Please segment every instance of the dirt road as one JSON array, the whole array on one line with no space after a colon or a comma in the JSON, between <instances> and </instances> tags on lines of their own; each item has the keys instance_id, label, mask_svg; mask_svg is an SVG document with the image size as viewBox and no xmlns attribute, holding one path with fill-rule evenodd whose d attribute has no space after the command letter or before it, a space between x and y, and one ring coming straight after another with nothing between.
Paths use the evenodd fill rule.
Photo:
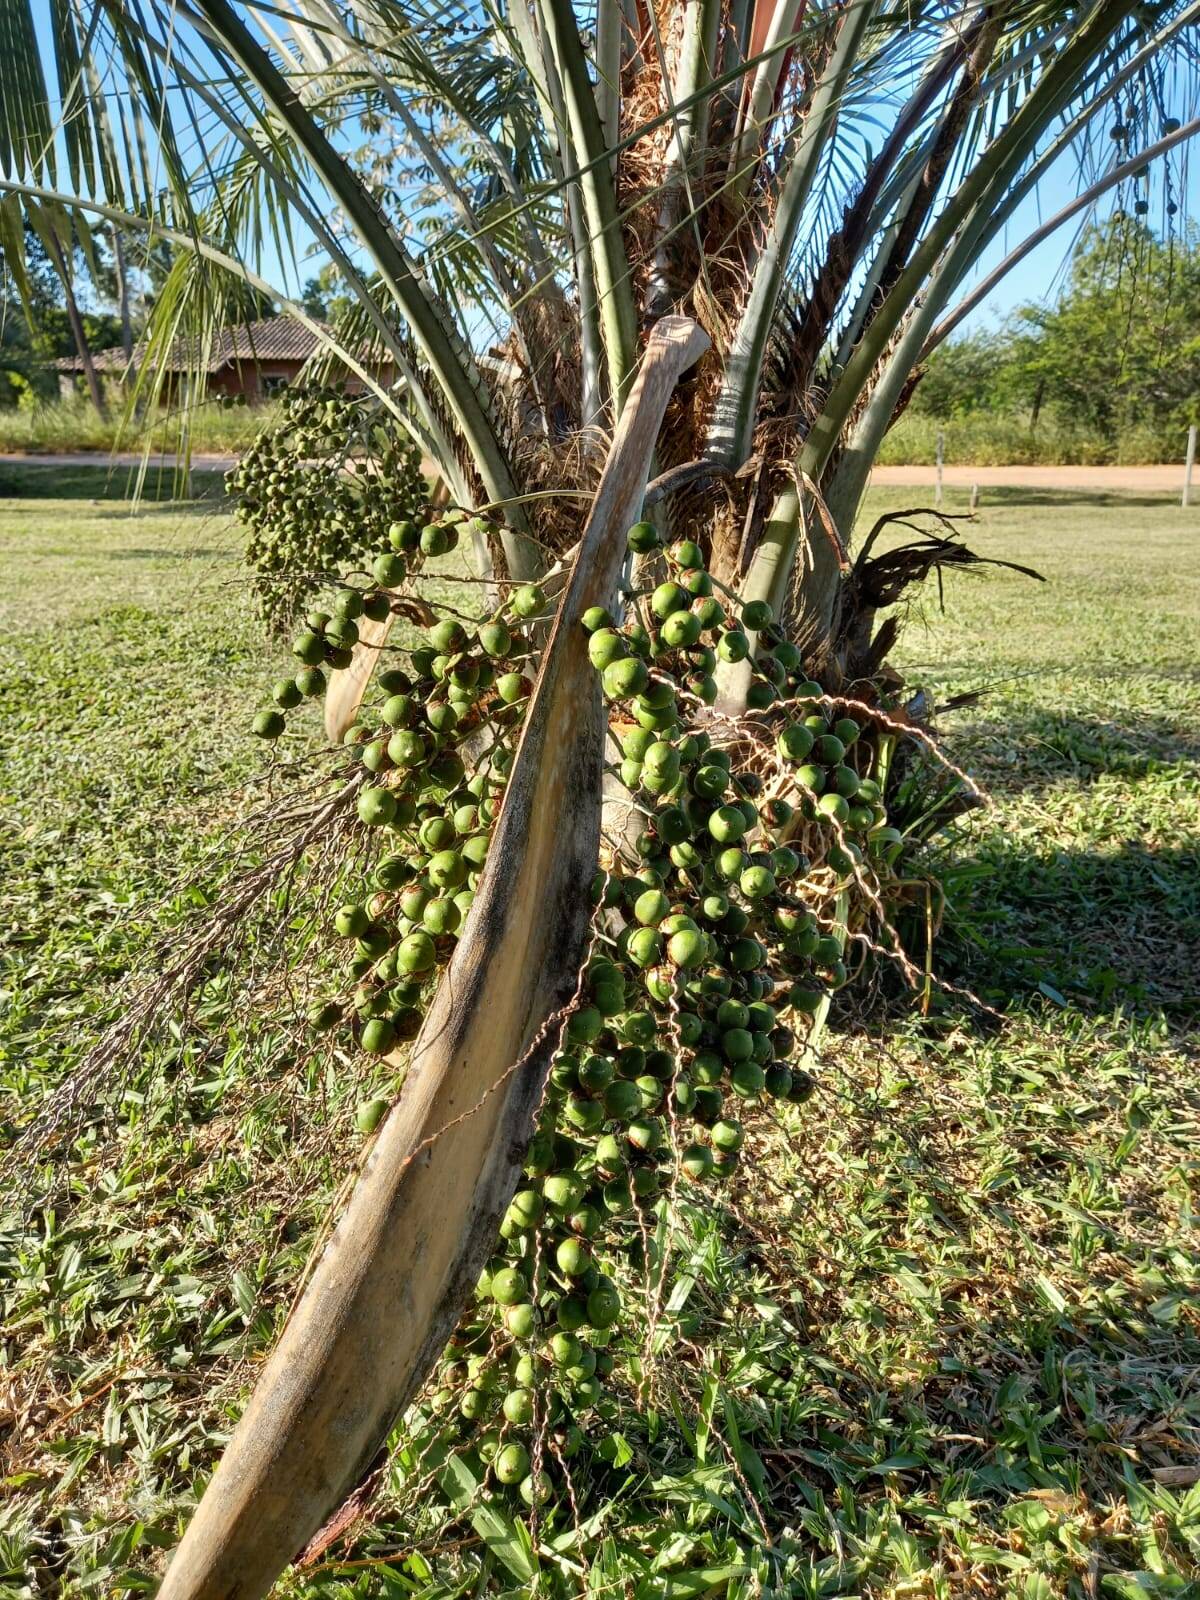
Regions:
<instances>
[{"instance_id":1,"label":"dirt road","mask_svg":"<svg viewBox=\"0 0 1200 1600\"><path fill-rule=\"evenodd\" d=\"M1006 487L1072 490L1180 493L1184 472L1182 464L1135 466L978 466L946 465L942 480L947 487ZM931 466L876 466L870 481L877 487L894 486L931 487L935 482L935 467ZM1199 482L1194 491L1194 498L1200 499Z\"/></svg>"},{"instance_id":2,"label":"dirt road","mask_svg":"<svg viewBox=\"0 0 1200 1600\"><path fill-rule=\"evenodd\" d=\"M946 465L943 480L946 487L971 488L1007 487L1091 491L1179 493L1182 487L1183 465L1170 464L1142 466L983 466ZM143 457L138 453L77 452L57 454L0 454L0 464L63 468L100 467L130 468L139 466ZM931 466L876 466L870 479L875 486L933 487L936 470ZM194 471L224 472L236 463L235 455L193 455L191 464ZM178 459L173 453L150 456L150 467L174 470ZM1200 478L1194 491L1194 501L1200 501Z\"/></svg>"}]
</instances>

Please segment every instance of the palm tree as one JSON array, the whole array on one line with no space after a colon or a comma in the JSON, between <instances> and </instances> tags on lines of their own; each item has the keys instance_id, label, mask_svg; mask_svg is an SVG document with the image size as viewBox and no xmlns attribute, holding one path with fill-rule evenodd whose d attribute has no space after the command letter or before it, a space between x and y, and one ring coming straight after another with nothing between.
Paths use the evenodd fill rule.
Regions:
<instances>
[{"instance_id":1,"label":"palm tree","mask_svg":"<svg viewBox=\"0 0 1200 1600\"><path fill-rule=\"evenodd\" d=\"M267 1369L170 1570L164 1597L258 1596L361 1479L387 1430L446 1341L511 1192L550 1050L550 1022L570 1004L584 948L600 829L605 721L577 619L620 586L624 531L651 499L660 521L701 541L712 572L745 600L766 601L830 691L876 674L891 633L873 628L876 598L849 562L855 520L874 456L932 349L979 297L969 284L1049 174L1079 173L1079 195L1053 218L1061 227L1197 131L1166 114L1184 81L1200 0L911 0L685 0L656 9L635 0L599 0L594 15L559 0L425 10L417 0L308 0L262 9L226 0L51 2L54 27L39 33L21 0L7 0L14 48L6 58L1 190L6 250L18 246L21 207L61 207L178 247L138 383L154 385L154 348L186 331L210 339L227 273L270 291L263 263L304 229L336 267L355 310L326 340L438 469L456 503L499 515L499 547L476 552L493 581L566 576L486 873L465 933L413 1050L420 1063L383 1128L367 1171ZM725 670L719 710L738 716L752 679L750 661ZM383 386L361 352L368 337L403 379ZM1016 243L984 286L1018 260L1045 228ZM346 129L358 117L374 135L364 156Z\"/></svg>"}]
</instances>

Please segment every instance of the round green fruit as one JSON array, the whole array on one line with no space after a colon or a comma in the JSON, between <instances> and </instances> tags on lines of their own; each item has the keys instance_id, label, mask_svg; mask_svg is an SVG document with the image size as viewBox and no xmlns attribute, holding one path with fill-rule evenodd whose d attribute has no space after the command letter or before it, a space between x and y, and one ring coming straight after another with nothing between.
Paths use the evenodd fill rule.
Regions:
<instances>
[{"instance_id":1,"label":"round green fruit","mask_svg":"<svg viewBox=\"0 0 1200 1600\"><path fill-rule=\"evenodd\" d=\"M691 969L702 965L707 957L708 948L706 935L697 930L682 930L671 935L668 941L667 950L668 959L674 966L684 969Z\"/></svg>"},{"instance_id":2,"label":"round green fruit","mask_svg":"<svg viewBox=\"0 0 1200 1600\"><path fill-rule=\"evenodd\" d=\"M358 937L365 933L370 921L365 907L357 903L351 903L340 908L334 918L334 926L337 933L343 938Z\"/></svg>"},{"instance_id":3,"label":"round green fruit","mask_svg":"<svg viewBox=\"0 0 1200 1600\"><path fill-rule=\"evenodd\" d=\"M536 1326L536 1309L530 1302L519 1302L505 1308L503 1319L506 1330L514 1339L527 1339L533 1336Z\"/></svg>"},{"instance_id":4,"label":"round green fruit","mask_svg":"<svg viewBox=\"0 0 1200 1600\"><path fill-rule=\"evenodd\" d=\"M602 672L614 662L625 659L629 656L629 650L623 635L609 627L593 632L588 642L589 660L596 669Z\"/></svg>"},{"instance_id":5,"label":"round green fruit","mask_svg":"<svg viewBox=\"0 0 1200 1600\"><path fill-rule=\"evenodd\" d=\"M279 737L285 730L286 722L282 713L277 710L263 710L256 715L252 724L252 730L255 735L264 739L273 740Z\"/></svg>"},{"instance_id":6,"label":"round green fruit","mask_svg":"<svg viewBox=\"0 0 1200 1600\"><path fill-rule=\"evenodd\" d=\"M397 949L398 964L404 972L416 974L426 972L432 968L436 960L436 951L433 940L428 933L421 929L408 934L400 943Z\"/></svg>"},{"instance_id":7,"label":"round green fruit","mask_svg":"<svg viewBox=\"0 0 1200 1600\"><path fill-rule=\"evenodd\" d=\"M603 670L602 680L605 693L612 699L626 699L643 691L648 686L649 676L645 664L636 656L613 661Z\"/></svg>"},{"instance_id":8,"label":"round green fruit","mask_svg":"<svg viewBox=\"0 0 1200 1600\"><path fill-rule=\"evenodd\" d=\"M522 618L536 617L545 611L548 602L545 594L539 585L531 584L517 589L511 598L510 603L515 614Z\"/></svg>"},{"instance_id":9,"label":"round green fruit","mask_svg":"<svg viewBox=\"0 0 1200 1600\"><path fill-rule=\"evenodd\" d=\"M373 827L385 826L392 821L396 813L396 799L389 788L377 786L367 786L360 791L357 802L357 810L359 818L365 825Z\"/></svg>"},{"instance_id":10,"label":"round green fruit","mask_svg":"<svg viewBox=\"0 0 1200 1600\"><path fill-rule=\"evenodd\" d=\"M574 1278L582 1276L592 1264L591 1254L586 1245L579 1238L566 1238L557 1246L555 1258L558 1269L565 1277Z\"/></svg>"},{"instance_id":11,"label":"round green fruit","mask_svg":"<svg viewBox=\"0 0 1200 1600\"><path fill-rule=\"evenodd\" d=\"M518 1388L510 1391L505 1397L502 1403L502 1410L506 1420L516 1425L525 1425L532 1421L534 1410L533 1394L529 1389Z\"/></svg>"},{"instance_id":12,"label":"round green fruit","mask_svg":"<svg viewBox=\"0 0 1200 1600\"><path fill-rule=\"evenodd\" d=\"M519 1484L528 1475L530 1462L527 1449L518 1441L506 1445L497 1452L493 1465L493 1469L499 1482L508 1485Z\"/></svg>"},{"instance_id":13,"label":"round green fruit","mask_svg":"<svg viewBox=\"0 0 1200 1600\"><path fill-rule=\"evenodd\" d=\"M731 1086L736 1094L742 1099L756 1099L762 1094L766 1082L764 1070L758 1062L751 1060L738 1062L732 1069L730 1075Z\"/></svg>"},{"instance_id":14,"label":"round green fruit","mask_svg":"<svg viewBox=\"0 0 1200 1600\"><path fill-rule=\"evenodd\" d=\"M502 1268L492 1275L490 1292L496 1303L502 1306L516 1305L528 1300L528 1286L524 1275L515 1268Z\"/></svg>"},{"instance_id":15,"label":"round green fruit","mask_svg":"<svg viewBox=\"0 0 1200 1600\"><path fill-rule=\"evenodd\" d=\"M759 600L751 600L743 606L741 616L743 627L750 631L758 632L771 626L774 621L774 612L767 602Z\"/></svg>"},{"instance_id":16,"label":"round green fruit","mask_svg":"<svg viewBox=\"0 0 1200 1600\"><path fill-rule=\"evenodd\" d=\"M690 611L675 611L666 618L662 626L661 637L664 643L672 649L688 648L696 644L702 631L699 619Z\"/></svg>"},{"instance_id":17,"label":"round green fruit","mask_svg":"<svg viewBox=\"0 0 1200 1600\"><path fill-rule=\"evenodd\" d=\"M602 1284L592 1290L587 1299L586 1306L587 1322L594 1328L602 1329L614 1326L619 1319L621 1307L620 1296L616 1289L610 1285Z\"/></svg>"},{"instance_id":18,"label":"round green fruit","mask_svg":"<svg viewBox=\"0 0 1200 1600\"><path fill-rule=\"evenodd\" d=\"M723 805L713 812L708 821L708 830L713 839L719 844L728 845L736 844L743 836L747 830L746 818L738 806Z\"/></svg>"},{"instance_id":19,"label":"round green fruit","mask_svg":"<svg viewBox=\"0 0 1200 1600\"><path fill-rule=\"evenodd\" d=\"M327 682L325 673L317 666L307 666L297 673L294 681L301 694L307 698L316 698L325 692Z\"/></svg>"},{"instance_id":20,"label":"round green fruit","mask_svg":"<svg viewBox=\"0 0 1200 1600\"><path fill-rule=\"evenodd\" d=\"M740 1150L744 1141L744 1131L740 1123L734 1120L721 1120L714 1124L710 1131L713 1148L728 1155Z\"/></svg>"},{"instance_id":21,"label":"round green fruit","mask_svg":"<svg viewBox=\"0 0 1200 1600\"><path fill-rule=\"evenodd\" d=\"M283 710L291 709L300 704L303 698L303 693L295 679L285 677L276 681L272 688L271 694L275 704Z\"/></svg>"},{"instance_id":22,"label":"round green fruit","mask_svg":"<svg viewBox=\"0 0 1200 1600\"><path fill-rule=\"evenodd\" d=\"M792 723L785 727L777 737L777 749L780 756L789 761L799 763L805 761L812 751L814 740L812 732L800 723Z\"/></svg>"},{"instance_id":23,"label":"round green fruit","mask_svg":"<svg viewBox=\"0 0 1200 1600\"><path fill-rule=\"evenodd\" d=\"M712 1152L707 1146L694 1142L684 1149L680 1158L681 1169L688 1177L698 1181L708 1176L712 1169L713 1161Z\"/></svg>"},{"instance_id":24,"label":"round green fruit","mask_svg":"<svg viewBox=\"0 0 1200 1600\"><path fill-rule=\"evenodd\" d=\"M512 650L513 638L511 631L504 622L497 620L486 624L480 629L478 637L480 646L489 658L495 659L505 657Z\"/></svg>"},{"instance_id":25,"label":"round green fruit","mask_svg":"<svg viewBox=\"0 0 1200 1600\"><path fill-rule=\"evenodd\" d=\"M384 588L396 587L404 581L407 573L407 564L403 556L396 552L386 552L379 555L372 564L372 573L375 581Z\"/></svg>"},{"instance_id":26,"label":"round green fruit","mask_svg":"<svg viewBox=\"0 0 1200 1600\"><path fill-rule=\"evenodd\" d=\"M363 1028L361 1039L362 1048L369 1054L384 1055L392 1048L396 1038L395 1027L390 1018L371 1018Z\"/></svg>"},{"instance_id":27,"label":"round green fruit","mask_svg":"<svg viewBox=\"0 0 1200 1600\"><path fill-rule=\"evenodd\" d=\"M355 1127L360 1134L368 1135L374 1132L388 1109L389 1102L381 1097L360 1103L355 1113Z\"/></svg>"}]
</instances>

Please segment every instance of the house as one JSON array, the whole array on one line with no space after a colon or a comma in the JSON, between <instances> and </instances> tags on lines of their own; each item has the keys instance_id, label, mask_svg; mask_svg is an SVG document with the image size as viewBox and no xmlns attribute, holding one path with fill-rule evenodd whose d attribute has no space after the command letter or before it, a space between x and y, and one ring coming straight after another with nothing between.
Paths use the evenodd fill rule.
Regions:
<instances>
[{"instance_id":1,"label":"house","mask_svg":"<svg viewBox=\"0 0 1200 1600\"><path fill-rule=\"evenodd\" d=\"M282 315L222 330L214 339L205 368L208 394L243 398L248 404L257 404L277 394L296 380L306 362L321 348L317 332L291 316ZM173 387L196 373L195 345L180 339L165 359L167 381L164 386L164 399L170 399ZM93 352L93 363L100 378L120 380L126 372L126 358L121 346ZM84 371L78 355L59 358L54 363L64 395L69 394ZM377 377L391 383L393 375L390 363L375 363ZM362 389L361 381L351 374L344 387L352 391ZM135 347L132 362L136 368L144 354L144 347Z\"/></svg>"}]
</instances>

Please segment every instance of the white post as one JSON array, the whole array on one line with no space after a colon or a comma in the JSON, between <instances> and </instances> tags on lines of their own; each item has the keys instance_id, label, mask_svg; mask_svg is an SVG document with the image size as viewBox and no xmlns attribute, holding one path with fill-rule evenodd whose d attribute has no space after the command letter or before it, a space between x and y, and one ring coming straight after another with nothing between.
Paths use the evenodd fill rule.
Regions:
<instances>
[{"instance_id":1,"label":"white post","mask_svg":"<svg viewBox=\"0 0 1200 1600\"><path fill-rule=\"evenodd\" d=\"M944 433L939 429L936 438L936 476L935 505L940 507L942 503L943 493Z\"/></svg>"},{"instance_id":2,"label":"white post","mask_svg":"<svg viewBox=\"0 0 1200 1600\"><path fill-rule=\"evenodd\" d=\"M979 495L979 485L976 483L972 485L970 497L970 510L973 514L977 510Z\"/></svg>"},{"instance_id":3,"label":"white post","mask_svg":"<svg viewBox=\"0 0 1200 1600\"><path fill-rule=\"evenodd\" d=\"M1190 501L1190 494L1193 471L1195 463L1197 443L1197 425L1193 424L1189 427L1185 468L1185 474L1181 500L1182 508L1188 508Z\"/></svg>"}]
</instances>

